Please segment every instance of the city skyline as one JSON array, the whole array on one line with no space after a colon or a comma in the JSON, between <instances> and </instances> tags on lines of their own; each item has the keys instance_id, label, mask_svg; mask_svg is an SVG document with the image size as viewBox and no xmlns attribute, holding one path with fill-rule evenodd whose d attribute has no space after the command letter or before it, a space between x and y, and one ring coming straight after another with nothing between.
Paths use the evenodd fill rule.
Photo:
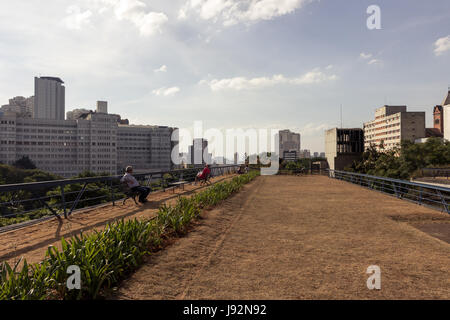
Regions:
<instances>
[{"instance_id":1,"label":"city skyline","mask_svg":"<svg viewBox=\"0 0 450 320\"><path fill-rule=\"evenodd\" d=\"M40 10L42 5L21 1L0 4L1 74L0 102L5 105L11 97L33 95L33 76L54 75L63 78L66 84L66 111L88 107L98 100L108 100L112 113L125 115L134 124L154 124L190 129L195 120L205 120L206 126L222 129L237 127L282 128L301 133L304 149L323 152L324 130L340 126L340 105L343 104L343 127L360 127L372 118L374 110L384 105L406 105L410 111L426 111L426 127L431 127L432 107L440 103L450 81L444 71L450 69L449 1L435 1L431 7L421 1L378 1L381 11L382 30L369 30L366 25L368 1L299 1L272 2L271 6L264 7L240 5L238 10L232 11L225 1L216 1L213 8L210 1L147 1L81 0L77 1L50 1L44 5L48 10Z\"/></svg>"}]
</instances>

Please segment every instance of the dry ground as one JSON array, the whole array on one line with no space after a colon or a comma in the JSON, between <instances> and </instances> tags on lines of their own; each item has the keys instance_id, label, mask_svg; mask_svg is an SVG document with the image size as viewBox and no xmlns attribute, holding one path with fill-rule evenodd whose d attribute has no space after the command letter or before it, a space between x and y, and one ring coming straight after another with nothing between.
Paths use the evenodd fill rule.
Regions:
<instances>
[{"instance_id":1,"label":"dry ground","mask_svg":"<svg viewBox=\"0 0 450 320\"><path fill-rule=\"evenodd\" d=\"M0 234L0 262L5 261L12 263L18 261L20 257L26 258L29 263L35 263L43 260L48 246L52 245L60 247L60 243L61 237L69 238L81 232L90 232L104 228L106 224L119 219L149 218L155 216L158 208L164 202L171 202L175 201L179 195L187 196L204 189L205 187L186 185L184 191L180 188L176 189L174 194L171 189L164 192L158 192L148 195L149 202L143 205L142 204L136 205L131 198L123 206L121 201L116 203L116 207L109 204L101 207L78 212L74 213L68 220L63 219L61 222L55 218L38 224L7 232ZM234 174L211 179L213 183L233 178Z\"/></svg>"},{"instance_id":2,"label":"dry ground","mask_svg":"<svg viewBox=\"0 0 450 320\"><path fill-rule=\"evenodd\" d=\"M130 279L126 280L111 298L116 299L450 299L450 244L417 229L411 224L448 225L450 219L448 215L348 183L319 176L296 177L292 176L271 176L258 178L216 209L204 213L204 217L190 233L167 248L151 256L146 263ZM381 269L381 290L368 290L366 268L371 265L378 265Z\"/></svg>"}]
</instances>

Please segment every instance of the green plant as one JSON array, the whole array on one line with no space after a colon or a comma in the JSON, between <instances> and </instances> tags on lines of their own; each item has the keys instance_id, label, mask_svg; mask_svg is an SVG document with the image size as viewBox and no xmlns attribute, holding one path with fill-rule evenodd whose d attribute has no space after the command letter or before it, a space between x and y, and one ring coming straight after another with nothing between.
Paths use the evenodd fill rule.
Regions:
<instances>
[{"instance_id":1,"label":"green plant","mask_svg":"<svg viewBox=\"0 0 450 320\"><path fill-rule=\"evenodd\" d=\"M145 221L135 219L127 221L122 220L108 225L101 231L96 231L88 235L76 235L70 240L61 239L61 249L52 246L48 248L44 261L38 264L29 265L24 261L22 269L18 271L19 262L12 269L6 262L0 265L0 300L13 299L45 299L49 298L72 299L95 299L101 296L102 289L110 288L118 283L143 262L143 257L160 248L163 238L173 233L178 234L184 234L192 220L199 216L202 208L214 206L234 193L257 176L259 172L252 172L234 178L230 181L219 183L189 198L183 197L179 198L175 205L171 206L165 204L160 207L156 219ZM82 281L80 290L67 290L66 282L68 277L67 270L73 264L80 268Z\"/></svg>"}]
</instances>

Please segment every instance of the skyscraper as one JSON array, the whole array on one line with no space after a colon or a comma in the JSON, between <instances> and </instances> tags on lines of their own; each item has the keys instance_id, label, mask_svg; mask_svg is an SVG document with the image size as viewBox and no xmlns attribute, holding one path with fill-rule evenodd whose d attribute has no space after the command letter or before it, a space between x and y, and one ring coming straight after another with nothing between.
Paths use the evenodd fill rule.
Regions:
<instances>
[{"instance_id":1,"label":"skyscraper","mask_svg":"<svg viewBox=\"0 0 450 320\"><path fill-rule=\"evenodd\" d=\"M189 147L191 164L198 165L203 165L206 163L210 163L212 159L207 159L209 158L208 149L208 141L205 139L199 138L193 140L193 145Z\"/></svg>"},{"instance_id":2,"label":"skyscraper","mask_svg":"<svg viewBox=\"0 0 450 320\"><path fill-rule=\"evenodd\" d=\"M63 86L64 82L60 78L54 77L35 77L35 88L34 111L34 118L39 119L45 119L64 120L65 116L65 87Z\"/></svg>"},{"instance_id":3,"label":"skyscraper","mask_svg":"<svg viewBox=\"0 0 450 320\"><path fill-rule=\"evenodd\" d=\"M300 134L292 132L289 130L280 130L279 133L279 154L280 158L285 159L285 152L287 157L297 159L299 158L301 146L301 138Z\"/></svg>"}]
</instances>

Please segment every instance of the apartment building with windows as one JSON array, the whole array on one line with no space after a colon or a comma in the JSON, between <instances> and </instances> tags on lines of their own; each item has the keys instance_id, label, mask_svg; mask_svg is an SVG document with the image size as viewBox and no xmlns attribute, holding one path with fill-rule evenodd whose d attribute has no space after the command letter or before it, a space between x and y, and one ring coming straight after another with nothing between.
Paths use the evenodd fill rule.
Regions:
<instances>
[{"instance_id":1,"label":"apartment building with windows","mask_svg":"<svg viewBox=\"0 0 450 320\"><path fill-rule=\"evenodd\" d=\"M14 112L18 114L19 116L24 117L28 117L28 118L32 117L34 108L34 96L27 98L26 98L22 96L19 96L9 99L9 103L7 105L3 105L0 109L1 113L8 112Z\"/></svg>"},{"instance_id":2,"label":"apartment building with windows","mask_svg":"<svg viewBox=\"0 0 450 320\"><path fill-rule=\"evenodd\" d=\"M401 141L408 140L413 142L418 139L426 136L425 129L425 112L407 112L407 106L390 106L386 105L375 110L375 119L369 122L364 123L364 147L366 149L373 145L379 150L382 142L384 146L384 149L388 150L400 145Z\"/></svg>"},{"instance_id":3,"label":"apartment building with windows","mask_svg":"<svg viewBox=\"0 0 450 320\"><path fill-rule=\"evenodd\" d=\"M133 166L135 172L147 172L165 170L170 170L174 167L171 159L172 151L178 154L178 145L176 141L171 141L174 128L162 126L151 126L123 125L119 124L117 142L118 148L118 170L120 171L129 165Z\"/></svg>"},{"instance_id":4,"label":"apartment building with windows","mask_svg":"<svg viewBox=\"0 0 450 320\"><path fill-rule=\"evenodd\" d=\"M13 112L5 112L0 118L0 163L11 164L23 156L27 156L36 164L37 168L65 177L72 177L84 171L99 173L115 174L120 173L125 166L132 165L139 171L152 170L170 170L172 166L171 157L172 148L176 146L171 140L173 128L154 126L134 126L120 125L117 121L117 116L105 113L91 112L75 120L32 119L19 117Z\"/></svg>"}]
</instances>

